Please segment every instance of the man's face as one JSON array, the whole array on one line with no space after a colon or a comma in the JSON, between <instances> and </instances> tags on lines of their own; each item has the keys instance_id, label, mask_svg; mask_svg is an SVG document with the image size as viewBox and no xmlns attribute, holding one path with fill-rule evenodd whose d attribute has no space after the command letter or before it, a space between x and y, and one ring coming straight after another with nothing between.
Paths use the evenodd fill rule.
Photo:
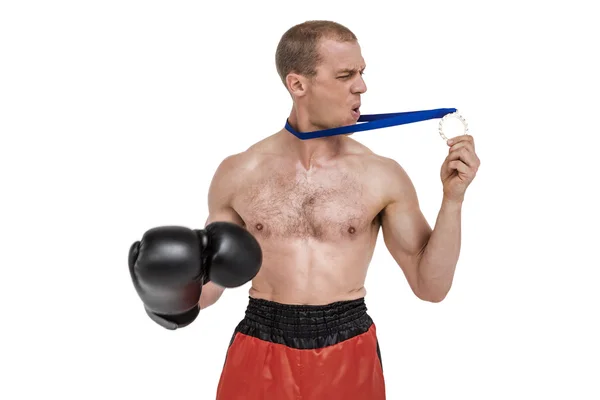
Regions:
<instances>
[{"instance_id":1,"label":"man's face","mask_svg":"<svg viewBox=\"0 0 600 400\"><path fill-rule=\"evenodd\" d=\"M308 84L306 99L311 123L321 129L326 129L340 126L351 125L357 122L359 115L360 95L366 92L367 88L362 76L365 66L365 62L362 56L360 47L357 42L341 42L327 39L320 42L319 50L323 61L316 68L317 74Z\"/></svg>"}]
</instances>

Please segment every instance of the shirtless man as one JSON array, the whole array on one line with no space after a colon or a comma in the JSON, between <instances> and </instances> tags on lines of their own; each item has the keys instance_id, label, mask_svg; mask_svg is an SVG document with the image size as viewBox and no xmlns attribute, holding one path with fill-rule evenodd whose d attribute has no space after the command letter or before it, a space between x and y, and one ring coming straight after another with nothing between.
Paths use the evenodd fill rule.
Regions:
<instances>
[{"instance_id":1,"label":"shirtless man","mask_svg":"<svg viewBox=\"0 0 600 400\"><path fill-rule=\"evenodd\" d=\"M466 190L475 176L479 163L472 136L455 137L449 144L449 153L442 165L443 199L434 230L430 227L420 210L414 186L402 167L394 160L377 155L346 134L301 141L284 128L240 153L229 156L218 166L209 189L207 225L223 221L239 225L256 239L262 251L262 266L252 280L249 303L245 316L235 330L226 356L216 399L385 399L383 371L374 323L366 312L364 283L380 228L387 248L402 270L414 294L423 301L442 302L450 289L460 250L461 210ZM365 62L355 35L343 25L329 21L309 21L289 29L282 37L276 52L276 63L279 74L294 103L288 121L300 133L354 124L358 121L361 96L367 89L363 77ZM200 309L212 306L226 288L211 281L202 286L199 304Z\"/></svg>"}]
</instances>

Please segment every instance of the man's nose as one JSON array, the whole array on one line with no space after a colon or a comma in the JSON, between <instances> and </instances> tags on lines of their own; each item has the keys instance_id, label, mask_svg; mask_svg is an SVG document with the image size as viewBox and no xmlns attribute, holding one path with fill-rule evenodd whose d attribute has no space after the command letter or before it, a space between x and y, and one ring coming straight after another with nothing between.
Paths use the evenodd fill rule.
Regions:
<instances>
[{"instance_id":1,"label":"man's nose","mask_svg":"<svg viewBox=\"0 0 600 400\"><path fill-rule=\"evenodd\" d=\"M362 76L359 76L355 82L352 88L352 92L356 94L361 94L366 92L367 90L367 86Z\"/></svg>"}]
</instances>

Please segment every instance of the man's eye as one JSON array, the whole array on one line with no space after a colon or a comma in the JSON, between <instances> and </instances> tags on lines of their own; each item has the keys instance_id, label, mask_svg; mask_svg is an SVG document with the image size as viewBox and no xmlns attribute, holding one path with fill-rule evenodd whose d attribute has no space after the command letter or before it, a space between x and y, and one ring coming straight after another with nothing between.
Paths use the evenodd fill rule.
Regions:
<instances>
[{"instance_id":1,"label":"man's eye","mask_svg":"<svg viewBox=\"0 0 600 400\"><path fill-rule=\"evenodd\" d=\"M342 79L348 78L351 76L349 75L343 75L345 76L340 76L337 78Z\"/></svg>"}]
</instances>

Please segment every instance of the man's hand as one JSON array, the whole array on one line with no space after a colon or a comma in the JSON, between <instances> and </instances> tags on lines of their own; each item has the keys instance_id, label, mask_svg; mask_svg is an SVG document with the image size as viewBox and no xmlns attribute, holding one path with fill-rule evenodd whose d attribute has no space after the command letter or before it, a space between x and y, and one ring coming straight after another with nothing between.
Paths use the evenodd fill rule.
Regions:
<instances>
[{"instance_id":1,"label":"man's hand","mask_svg":"<svg viewBox=\"0 0 600 400\"><path fill-rule=\"evenodd\" d=\"M475 152L474 140L471 135L462 135L451 139L446 143L450 146L449 153L441 167L441 178L443 185L443 192L445 200L463 202L466 190L475 177L481 162Z\"/></svg>"}]
</instances>

